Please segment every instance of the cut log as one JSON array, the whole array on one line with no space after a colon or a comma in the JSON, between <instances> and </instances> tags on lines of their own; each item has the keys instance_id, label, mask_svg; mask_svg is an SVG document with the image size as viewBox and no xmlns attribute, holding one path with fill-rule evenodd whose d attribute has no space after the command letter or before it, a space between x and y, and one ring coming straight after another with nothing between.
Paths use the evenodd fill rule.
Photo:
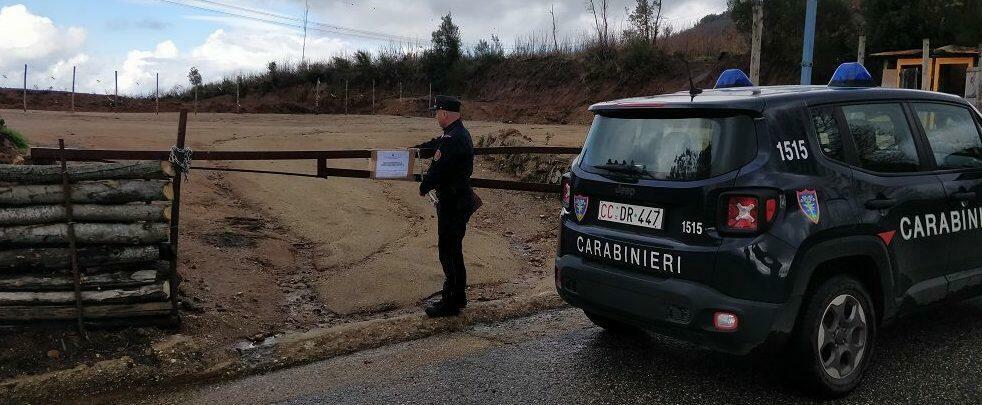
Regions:
<instances>
[{"instance_id":1,"label":"cut log","mask_svg":"<svg viewBox=\"0 0 982 405\"><path fill-rule=\"evenodd\" d=\"M132 318L158 316L167 316L172 314L172 304L168 302L151 302L139 304L131 304L88 306L84 308L85 319ZM74 320L78 318L75 306L0 306L0 321L14 321L18 322L44 320Z\"/></svg>"},{"instance_id":2,"label":"cut log","mask_svg":"<svg viewBox=\"0 0 982 405\"><path fill-rule=\"evenodd\" d=\"M162 180L108 180L93 182L85 182L72 185L71 202L79 204L118 204L142 201L170 201L173 197L173 189L170 181ZM0 187L0 206L35 205L47 205L64 203L62 185L16 185Z\"/></svg>"},{"instance_id":3,"label":"cut log","mask_svg":"<svg viewBox=\"0 0 982 405\"><path fill-rule=\"evenodd\" d=\"M82 275L81 284L83 290L102 290L138 287L153 284L157 278L157 270L143 270L134 272L123 272L89 275ZM74 291L74 278L70 275L64 274L62 275L37 275L15 276L0 276L0 290L11 291Z\"/></svg>"},{"instance_id":4,"label":"cut log","mask_svg":"<svg viewBox=\"0 0 982 405\"><path fill-rule=\"evenodd\" d=\"M69 180L73 182L97 180L148 179L168 179L174 177L174 170L170 162L162 161L142 161L138 162L116 163L79 163L68 165ZM27 184L60 184L62 180L61 165L0 165L0 182L9 182Z\"/></svg>"},{"instance_id":5,"label":"cut log","mask_svg":"<svg viewBox=\"0 0 982 405\"><path fill-rule=\"evenodd\" d=\"M169 283L165 281L159 284L149 285L131 289L119 289L99 291L82 291L82 303L133 303L161 301L169 299ZM0 306L11 305L47 305L70 304L75 302L75 291L53 292L25 292L0 292Z\"/></svg>"},{"instance_id":6,"label":"cut log","mask_svg":"<svg viewBox=\"0 0 982 405\"><path fill-rule=\"evenodd\" d=\"M153 205L141 204L119 205L85 205L73 205L73 219L77 222L169 222L170 205ZM67 220L65 207L60 205L46 205L42 206L30 206L11 208L0 208L0 225L27 225L66 222Z\"/></svg>"},{"instance_id":7,"label":"cut log","mask_svg":"<svg viewBox=\"0 0 982 405\"><path fill-rule=\"evenodd\" d=\"M70 267L70 250L66 248L32 248L28 249L4 250L0 251L0 273L8 273L12 271L33 270L61 270ZM160 259L160 247L154 246L120 247L106 246L82 248L78 250L78 258L80 267L89 268L98 266L143 263L152 262Z\"/></svg>"},{"instance_id":8,"label":"cut log","mask_svg":"<svg viewBox=\"0 0 982 405\"><path fill-rule=\"evenodd\" d=\"M169 235L169 228L167 224L157 223L119 224L79 223L74 225L76 242L82 244L111 244L142 245L159 243L168 241ZM41 244L63 244L68 242L68 224L51 224L49 225L39 225L4 227L0 227L0 244L36 245Z\"/></svg>"}]
</instances>

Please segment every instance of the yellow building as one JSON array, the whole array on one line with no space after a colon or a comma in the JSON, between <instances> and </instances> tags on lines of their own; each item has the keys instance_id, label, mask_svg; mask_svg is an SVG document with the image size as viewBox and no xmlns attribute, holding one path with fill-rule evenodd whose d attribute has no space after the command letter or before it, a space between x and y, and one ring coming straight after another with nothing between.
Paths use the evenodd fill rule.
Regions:
<instances>
[{"instance_id":1,"label":"yellow building","mask_svg":"<svg viewBox=\"0 0 982 405\"><path fill-rule=\"evenodd\" d=\"M943 92L964 97L969 94L975 95L972 89L967 89L967 83L974 83L972 77L980 64L980 56L982 49L962 46L950 45L930 50L926 65L928 70L927 75L923 75L924 57L923 49L892 51L869 54L870 58L883 59L882 86L929 90ZM928 81L928 86L923 86L925 77Z\"/></svg>"}]
</instances>

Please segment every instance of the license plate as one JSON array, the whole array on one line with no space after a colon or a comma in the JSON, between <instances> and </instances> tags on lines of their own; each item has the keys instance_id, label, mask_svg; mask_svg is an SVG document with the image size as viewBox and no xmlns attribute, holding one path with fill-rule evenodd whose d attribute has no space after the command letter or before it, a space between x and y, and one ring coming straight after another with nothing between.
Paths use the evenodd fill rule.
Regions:
<instances>
[{"instance_id":1,"label":"license plate","mask_svg":"<svg viewBox=\"0 0 982 405\"><path fill-rule=\"evenodd\" d=\"M598 220L649 228L659 230L663 228L663 209L612 202L600 201L598 213Z\"/></svg>"}]
</instances>

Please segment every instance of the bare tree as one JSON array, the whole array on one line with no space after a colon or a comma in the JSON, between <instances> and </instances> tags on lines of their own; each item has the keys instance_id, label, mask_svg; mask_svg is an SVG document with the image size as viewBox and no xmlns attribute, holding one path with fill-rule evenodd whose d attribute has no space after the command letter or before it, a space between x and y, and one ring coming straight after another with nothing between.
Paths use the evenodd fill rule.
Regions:
<instances>
[{"instance_id":1,"label":"bare tree","mask_svg":"<svg viewBox=\"0 0 982 405\"><path fill-rule=\"evenodd\" d=\"M624 32L626 37L652 44L656 42L660 26L660 17L662 9L662 0L637 0L634 10L626 10L628 15L628 20L631 27Z\"/></svg>"},{"instance_id":2,"label":"bare tree","mask_svg":"<svg viewBox=\"0 0 982 405\"><path fill-rule=\"evenodd\" d=\"M552 31L554 42L554 49L558 54L559 49L557 33L556 16L555 17L554 5L552 5L550 11L552 19Z\"/></svg>"},{"instance_id":3,"label":"bare tree","mask_svg":"<svg viewBox=\"0 0 982 405\"><path fill-rule=\"evenodd\" d=\"M594 0L586 0L587 11L592 12L595 22L595 27L599 44L604 48L608 47L609 41L609 35L608 0L599 0L599 9Z\"/></svg>"}]
</instances>

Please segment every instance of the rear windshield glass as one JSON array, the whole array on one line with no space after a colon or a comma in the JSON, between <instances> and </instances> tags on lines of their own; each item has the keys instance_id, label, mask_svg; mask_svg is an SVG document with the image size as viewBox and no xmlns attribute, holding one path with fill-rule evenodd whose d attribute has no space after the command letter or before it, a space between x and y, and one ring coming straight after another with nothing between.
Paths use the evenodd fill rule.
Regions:
<instances>
[{"instance_id":1,"label":"rear windshield glass","mask_svg":"<svg viewBox=\"0 0 982 405\"><path fill-rule=\"evenodd\" d=\"M752 160L756 153L756 139L753 119L745 114L719 117L681 117L659 118L612 117L597 115L585 143L581 163L581 169L600 174L630 175L636 177L663 180L689 181L713 177L735 170Z\"/></svg>"}]
</instances>

